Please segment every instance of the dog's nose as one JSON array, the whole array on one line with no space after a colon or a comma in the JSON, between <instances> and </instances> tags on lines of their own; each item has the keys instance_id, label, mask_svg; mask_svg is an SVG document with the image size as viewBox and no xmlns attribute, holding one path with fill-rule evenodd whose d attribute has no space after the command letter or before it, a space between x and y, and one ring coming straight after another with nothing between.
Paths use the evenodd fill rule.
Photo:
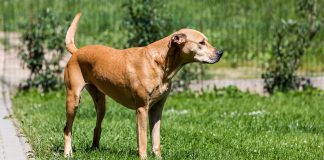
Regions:
<instances>
[{"instance_id":1,"label":"dog's nose","mask_svg":"<svg viewBox=\"0 0 324 160\"><path fill-rule=\"evenodd\" d=\"M222 56L223 52L223 50L220 50L216 51L215 55L216 53L216 61L214 62L218 62Z\"/></svg>"},{"instance_id":2,"label":"dog's nose","mask_svg":"<svg viewBox=\"0 0 324 160\"><path fill-rule=\"evenodd\" d=\"M220 56L223 54L223 50L219 50L215 53Z\"/></svg>"}]
</instances>

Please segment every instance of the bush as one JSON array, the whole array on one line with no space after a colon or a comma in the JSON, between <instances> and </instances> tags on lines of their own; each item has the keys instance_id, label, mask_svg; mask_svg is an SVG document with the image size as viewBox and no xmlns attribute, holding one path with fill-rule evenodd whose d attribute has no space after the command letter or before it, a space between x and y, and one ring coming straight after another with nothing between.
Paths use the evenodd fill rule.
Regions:
<instances>
[{"instance_id":1,"label":"bush","mask_svg":"<svg viewBox=\"0 0 324 160\"><path fill-rule=\"evenodd\" d=\"M300 65L301 58L304 54L305 50L309 45L316 34L319 30L320 25L319 21L316 16L316 0L298 0L297 3L296 12L301 17L297 20L282 20L280 24L276 30L274 37L274 42L272 47L272 51L273 55L269 66L266 71L266 73L262 74L265 84L265 90L271 94L275 92L276 90L284 92L291 90L295 90L310 85L309 81L296 75L296 71Z\"/></svg>"},{"instance_id":2,"label":"bush","mask_svg":"<svg viewBox=\"0 0 324 160\"><path fill-rule=\"evenodd\" d=\"M124 19L127 27L129 31L128 34L129 39L128 39L125 47L133 47L144 46L149 44L164 37L171 32L171 19L168 19L164 16L162 11L165 6L163 2L158 0L130 0L124 5L127 9L128 16Z\"/></svg>"},{"instance_id":3,"label":"bush","mask_svg":"<svg viewBox=\"0 0 324 160\"><path fill-rule=\"evenodd\" d=\"M50 9L46 9L41 12L36 21L32 20L28 25L26 25L27 30L23 33L21 38L22 44L19 54L23 64L26 67L31 71L29 78L22 84L20 84L20 89L28 89L34 87L39 89L44 92L52 90L58 89L61 85L62 80L61 75L63 68L59 64L60 60L62 60L65 47L64 41L65 33L65 29L68 23L65 25L60 24L58 20L60 18L54 15Z\"/></svg>"}]
</instances>

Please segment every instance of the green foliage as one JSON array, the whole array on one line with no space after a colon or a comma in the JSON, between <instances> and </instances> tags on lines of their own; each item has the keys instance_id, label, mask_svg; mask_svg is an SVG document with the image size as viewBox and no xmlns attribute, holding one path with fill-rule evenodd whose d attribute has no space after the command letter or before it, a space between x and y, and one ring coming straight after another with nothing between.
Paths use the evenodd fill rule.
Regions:
<instances>
[{"instance_id":1,"label":"green foliage","mask_svg":"<svg viewBox=\"0 0 324 160\"><path fill-rule=\"evenodd\" d=\"M200 159L204 160L215 159L225 160L242 159L322 159L324 146L323 103L323 91L308 90L307 92L277 93L269 97L264 97L240 92L233 87L209 92L202 94L194 92L188 93L173 93L168 99L164 108L161 126L161 133L162 155L164 159ZM74 159L107 159L111 160L130 159L137 159L136 143L135 116L134 111L126 108L109 99L107 105L108 110L103 121L100 148L96 150L90 150L96 114L91 96L84 92L82 96L81 105L78 110L73 128L73 135ZM63 159L63 128L66 120L65 109L65 91L42 94L35 92L28 92L20 93L13 98L14 114L22 125L23 130L32 146L35 153L35 159ZM154 159L152 153L148 150L149 159ZM148 149L152 147L148 135Z\"/></svg>"},{"instance_id":2,"label":"green foliage","mask_svg":"<svg viewBox=\"0 0 324 160\"><path fill-rule=\"evenodd\" d=\"M39 15L36 20L32 20L29 24L26 25L26 29L21 38L22 44L21 49L19 54L22 61L24 65L29 69L31 73L25 84L21 84L21 89L27 89L33 87L38 88L45 92L52 90L58 89L62 81L61 74L63 69L59 63L63 56L65 45L64 43L65 31L66 26L59 23L58 22L59 17L55 15L50 9L45 9Z\"/></svg>"},{"instance_id":3,"label":"green foliage","mask_svg":"<svg viewBox=\"0 0 324 160\"><path fill-rule=\"evenodd\" d=\"M296 20L282 20L275 33L273 46L272 51L273 55L271 63L266 72L262 76L265 82L265 89L270 93L277 91L275 90L282 91L295 90L299 88L304 84L302 79L296 75L296 71L300 65L302 56L303 56L307 47L309 47L310 43L316 34L319 30L320 23L316 18L316 0L309 1L307 0L298 0L296 12L300 15L300 19Z\"/></svg>"},{"instance_id":4,"label":"green foliage","mask_svg":"<svg viewBox=\"0 0 324 160\"><path fill-rule=\"evenodd\" d=\"M133 47L144 46L149 44L166 36L170 31L171 20L166 18L163 11L165 8L164 2L157 0L128 0L128 3L124 4L127 9L127 16L125 20L126 25L128 30L129 30L128 34L128 39L126 47Z\"/></svg>"},{"instance_id":5,"label":"green foliage","mask_svg":"<svg viewBox=\"0 0 324 160\"><path fill-rule=\"evenodd\" d=\"M271 54L271 43L273 38L273 34L272 30L280 19L294 18L298 17L294 11L294 4L297 0L273 0L269 1L249 0L219 0L215 1L207 0L200 1L194 0L163 0L164 8L155 8L164 16L168 19L173 18L170 26L172 31L185 27L196 29L204 33L215 47L224 49L228 52L222 59L221 64L228 66L231 64L235 67L248 66L255 66L264 68L268 58ZM102 0L98 1L86 0L52 0L48 1L40 0L3 0L4 3L0 3L0 15L5 15L6 19L0 22L0 26L7 26L9 31L21 32L26 29L17 24L25 23L30 16L36 17L43 8L50 8L62 17L81 11L83 15L79 24L77 39L78 46L89 44L99 43L118 48L124 48L126 43L129 38L128 32L134 32L128 29L124 22L128 12L122 5L130 0ZM302 69L315 71L318 72L323 70L324 63L320 63L324 56L324 32L321 31L315 36L313 46L307 49L308 56L303 58ZM324 8L324 0L317 0L317 8ZM317 10L324 17L323 11ZM219 67L215 65L211 69ZM317 74L322 76L322 73ZM254 75L259 77L259 74Z\"/></svg>"}]
</instances>

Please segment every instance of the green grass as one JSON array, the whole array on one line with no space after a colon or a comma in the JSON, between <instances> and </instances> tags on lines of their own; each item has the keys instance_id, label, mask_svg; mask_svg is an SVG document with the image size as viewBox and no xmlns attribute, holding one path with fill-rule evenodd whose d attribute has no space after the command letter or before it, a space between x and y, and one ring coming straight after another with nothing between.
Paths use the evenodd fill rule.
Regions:
<instances>
[{"instance_id":1,"label":"green grass","mask_svg":"<svg viewBox=\"0 0 324 160\"><path fill-rule=\"evenodd\" d=\"M277 94L271 97L267 97L237 92L234 88L220 91L207 93L201 95L194 93L176 93L169 97L163 115L161 134L162 138L162 152L164 159L295 159L324 159L324 127L323 92L307 92L283 94ZM95 124L95 113L92 102L88 94L84 92L73 128L74 133L73 137L74 155L75 159L137 159L135 125L135 114L133 110L128 110L109 99L107 113L104 119L100 150L90 150L93 128ZM63 129L65 121L65 93L61 91L47 94L39 94L35 92L19 93L12 98L13 102L15 115L21 123L23 129L35 151L36 159L63 159ZM152 155L149 151L149 158L153 159Z\"/></svg>"}]
</instances>

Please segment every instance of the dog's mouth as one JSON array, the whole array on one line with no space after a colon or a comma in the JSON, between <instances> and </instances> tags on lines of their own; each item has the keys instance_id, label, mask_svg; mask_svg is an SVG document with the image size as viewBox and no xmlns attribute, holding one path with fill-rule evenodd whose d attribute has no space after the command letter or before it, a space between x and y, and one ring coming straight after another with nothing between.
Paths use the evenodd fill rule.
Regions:
<instances>
[{"instance_id":1,"label":"dog's mouth","mask_svg":"<svg viewBox=\"0 0 324 160\"><path fill-rule=\"evenodd\" d=\"M207 61L203 61L200 63L208 64L212 64L216 63L216 58L215 60Z\"/></svg>"},{"instance_id":2,"label":"dog's mouth","mask_svg":"<svg viewBox=\"0 0 324 160\"><path fill-rule=\"evenodd\" d=\"M216 52L216 57L212 59L209 61L202 61L202 63L209 64L213 64L218 62L221 58L223 54L223 52L224 51L220 50Z\"/></svg>"}]
</instances>

